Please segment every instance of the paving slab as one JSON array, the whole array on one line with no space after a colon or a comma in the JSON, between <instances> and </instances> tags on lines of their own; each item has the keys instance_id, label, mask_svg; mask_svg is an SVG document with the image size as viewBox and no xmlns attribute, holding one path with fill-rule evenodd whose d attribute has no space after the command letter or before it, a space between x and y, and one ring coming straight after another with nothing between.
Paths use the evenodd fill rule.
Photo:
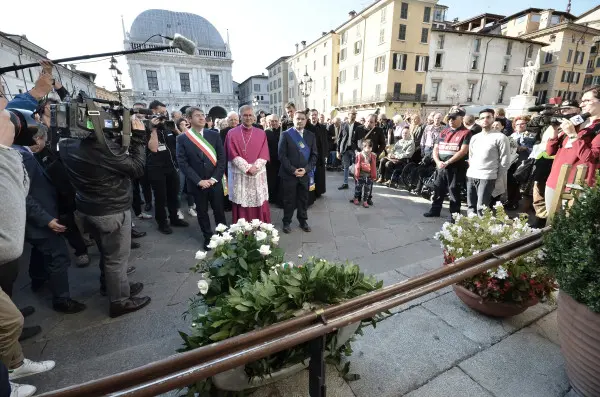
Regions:
<instances>
[{"instance_id":1,"label":"paving slab","mask_svg":"<svg viewBox=\"0 0 600 397\"><path fill-rule=\"evenodd\" d=\"M395 315L377 324L377 328L364 328L364 336L358 338L353 344L354 354L349 358L351 362L350 371L360 375L361 379L348 383L357 397L389 397L402 395L411 391L425 383L431 378L449 369L459 362L479 351L478 346L431 313L419 307Z\"/></svg>"},{"instance_id":2,"label":"paving slab","mask_svg":"<svg viewBox=\"0 0 600 397\"><path fill-rule=\"evenodd\" d=\"M555 310L550 313L546 315L534 323L530 328L541 336L560 346L558 327L557 316L558 312Z\"/></svg>"},{"instance_id":3,"label":"paving slab","mask_svg":"<svg viewBox=\"0 0 600 397\"><path fill-rule=\"evenodd\" d=\"M570 389L564 366L564 360L557 345L530 329L524 329L510 336L486 350L479 353L459 364L460 368L475 381L498 397L553 397L563 396Z\"/></svg>"},{"instance_id":4,"label":"paving slab","mask_svg":"<svg viewBox=\"0 0 600 397\"><path fill-rule=\"evenodd\" d=\"M424 308L432 312L453 327L461 332L466 337L484 346L489 346L499 341L507 336L539 319L551 311L553 308L547 305L541 304L528 308L525 312L513 317L502 319L495 318L483 315L471 309L467 306L453 293L448 293L431 300L423 304Z\"/></svg>"},{"instance_id":5,"label":"paving slab","mask_svg":"<svg viewBox=\"0 0 600 397\"><path fill-rule=\"evenodd\" d=\"M458 368L455 367L432 379L426 384L415 390L405 395L405 397L494 397L492 395Z\"/></svg>"}]
</instances>

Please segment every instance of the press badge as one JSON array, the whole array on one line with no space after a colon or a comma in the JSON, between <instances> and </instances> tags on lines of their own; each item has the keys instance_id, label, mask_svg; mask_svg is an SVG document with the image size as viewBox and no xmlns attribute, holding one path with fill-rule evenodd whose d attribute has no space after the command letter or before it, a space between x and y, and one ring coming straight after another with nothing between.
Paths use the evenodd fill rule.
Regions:
<instances>
[{"instance_id":1,"label":"press badge","mask_svg":"<svg viewBox=\"0 0 600 397\"><path fill-rule=\"evenodd\" d=\"M165 145L163 144L159 144L158 146L158 150L159 152L164 151L167 149Z\"/></svg>"}]
</instances>

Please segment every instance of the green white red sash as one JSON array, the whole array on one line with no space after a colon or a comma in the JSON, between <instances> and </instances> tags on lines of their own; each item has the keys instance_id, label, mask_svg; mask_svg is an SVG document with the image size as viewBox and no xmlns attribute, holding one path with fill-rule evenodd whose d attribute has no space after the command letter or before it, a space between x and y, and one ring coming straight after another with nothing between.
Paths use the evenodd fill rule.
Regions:
<instances>
[{"instance_id":1,"label":"green white red sash","mask_svg":"<svg viewBox=\"0 0 600 397\"><path fill-rule=\"evenodd\" d=\"M216 152L214 148L201 134L196 132L192 129L190 129L185 132L188 137L205 155L212 163L215 167L217 163L217 157Z\"/></svg>"}]
</instances>

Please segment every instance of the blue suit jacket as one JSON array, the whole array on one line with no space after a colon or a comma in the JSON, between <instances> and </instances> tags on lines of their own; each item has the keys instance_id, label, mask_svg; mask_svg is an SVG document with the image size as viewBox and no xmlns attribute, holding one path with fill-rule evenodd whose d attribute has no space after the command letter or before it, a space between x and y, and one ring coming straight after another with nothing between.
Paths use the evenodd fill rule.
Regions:
<instances>
[{"instance_id":1,"label":"blue suit jacket","mask_svg":"<svg viewBox=\"0 0 600 397\"><path fill-rule=\"evenodd\" d=\"M290 135L289 136L290 129L281 133L280 140L278 146L278 155L281 165L279 172L279 176L283 178L298 178L293 174L297 168L305 168L307 174L302 178L308 178L308 172L315 168L318 155L315 135L310 131L305 128L303 134L303 138L306 144L311 150L311 151L308 161L300 151L297 145Z\"/></svg>"},{"instance_id":2,"label":"blue suit jacket","mask_svg":"<svg viewBox=\"0 0 600 397\"><path fill-rule=\"evenodd\" d=\"M26 147L15 145L13 147L21 153L23 158L23 163L27 171L30 181L30 186L28 194L26 198L26 238L44 238L50 230L47 223L58 217L57 192L51 181L40 164L33 154Z\"/></svg>"},{"instance_id":3,"label":"blue suit jacket","mask_svg":"<svg viewBox=\"0 0 600 397\"><path fill-rule=\"evenodd\" d=\"M196 187L201 180L207 180L213 178L219 183L222 181L226 163L224 149L219 133L210 130L204 129L203 134L204 138L212 145L216 152L217 156L217 163L215 167L206 155L184 134L179 135L176 139L176 147L177 161L180 168L188 180Z\"/></svg>"}]
</instances>

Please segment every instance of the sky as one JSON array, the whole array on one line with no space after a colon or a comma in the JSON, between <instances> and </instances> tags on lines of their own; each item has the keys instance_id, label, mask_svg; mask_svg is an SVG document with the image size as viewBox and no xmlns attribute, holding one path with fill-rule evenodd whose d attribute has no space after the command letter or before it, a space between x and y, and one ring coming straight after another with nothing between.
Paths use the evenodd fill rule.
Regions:
<instances>
[{"instance_id":1,"label":"sky","mask_svg":"<svg viewBox=\"0 0 600 397\"><path fill-rule=\"evenodd\" d=\"M294 44L304 40L310 43L320 37L321 32L333 30L348 18L348 12L352 10L359 12L375 0L304 0L300 2L290 2L283 0L244 1L240 0L185 0L165 0L124 1L107 0L90 2L66 0L57 3L35 0L29 0L24 9L19 1L3 1L0 31L12 34L24 34L31 41L49 51L49 58L57 58L123 50L122 14L127 32L138 14L147 9L161 9L198 14L211 22L226 41L228 31L233 60L233 76L235 81L241 82L251 75L266 73L264 68L281 56L292 54L295 50ZM440 0L440 4L449 6L447 19L465 19L484 13L511 15L526 7L553 8L560 11L566 11L568 0L531 0L527 2L516 0L493 1L471 0ZM97 74L96 84L111 90L115 89L109 70L108 60L79 63L77 68ZM596 6L598 0L572 0L571 14L578 15ZM131 87L125 57L118 57L118 66L123 72L123 81L127 89Z\"/></svg>"}]
</instances>

